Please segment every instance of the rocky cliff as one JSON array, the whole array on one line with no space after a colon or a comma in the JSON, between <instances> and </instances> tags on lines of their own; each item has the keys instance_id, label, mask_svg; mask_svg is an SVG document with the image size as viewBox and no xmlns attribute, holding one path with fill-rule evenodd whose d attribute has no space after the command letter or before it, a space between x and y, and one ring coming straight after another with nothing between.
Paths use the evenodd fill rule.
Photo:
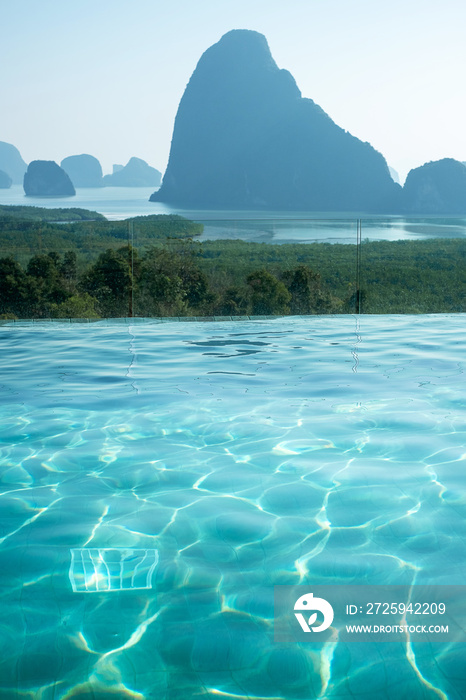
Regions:
<instances>
[{"instance_id":1,"label":"rocky cliff","mask_svg":"<svg viewBox=\"0 0 466 700\"><path fill-rule=\"evenodd\" d=\"M160 185L162 175L158 170L148 165L144 160L134 157L132 157L125 166L120 169L116 170L111 174L104 176L103 181L105 186L140 187L150 187Z\"/></svg>"},{"instance_id":2,"label":"rocky cliff","mask_svg":"<svg viewBox=\"0 0 466 700\"><path fill-rule=\"evenodd\" d=\"M362 142L335 124L329 116L310 99L304 99L290 73L277 67L264 36L250 30L232 30L203 54L184 92L176 116L168 166L160 190L152 195L151 200L169 202L191 207L307 210L392 211L397 205L400 188L391 178L386 161L369 143Z\"/></svg>"},{"instance_id":3,"label":"rocky cliff","mask_svg":"<svg viewBox=\"0 0 466 700\"><path fill-rule=\"evenodd\" d=\"M67 173L54 161L47 161L37 160L30 163L24 177L24 183L23 183L25 194L31 196L72 196L76 194L75 189Z\"/></svg>"},{"instance_id":4,"label":"rocky cliff","mask_svg":"<svg viewBox=\"0 0 466 700\"><path fill-rule=\"evenodd\" d=\"M420 167L414 169L409 172L403 188L403 211L409 214L453 214L466 215L466 167L462 162L449 158L427 163Z\"/></svg>"},{"instance_id":5,"label":"rocky cliff","mask_svg":"<svg viewBox=\"0 0 466 700\"><path fill-rule=\"evenodd\" d=\"M75 188L76 187L86 187L91 188L103 186L103 177L101 164L96 157L86 154L68 156L61 161L61 166L69 176Z\"/></svg>"},{"instance_id":6,"label":"rocky cliff","mask_svg":"<svg viewBox=\"0 0 466 700\"><path fill-rule=\"evenodd\" d=\"M1 170L0 171L0 189L7 189L11 187L12 183L12 179L5 171Z\"/></svg>"},{"instance_id":7,"label":"rocky cliff","mask_svg":"<svg viewBox=\"0 0 466 700\"><path fill-rule=\"evenodd\" d=\"M27 169L27 165L22 158L18 149L11 144L0 141L0 169L8 174L12 180L13 184L22 184L24 175Z\"/></svg>"}]
</instances>

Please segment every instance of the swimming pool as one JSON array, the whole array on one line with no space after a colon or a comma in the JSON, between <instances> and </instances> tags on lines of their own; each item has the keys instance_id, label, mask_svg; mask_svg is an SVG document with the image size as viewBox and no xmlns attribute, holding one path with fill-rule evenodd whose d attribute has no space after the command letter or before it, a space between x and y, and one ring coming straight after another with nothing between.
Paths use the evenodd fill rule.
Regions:
<instances>
[{"instance_id":1,"label":"swimming pool","mask_svg":"<svg viewBox=\"0 0 466 700\"><path fill-rule=\"evenodd\" d=\"M465 315L296 317L208 323L134 319L93 323L9 322L0 327L1 375L1 614L0 697L4 700L133 698L137 699L244 698L397 699L466 698L466 644L450 644L281 644L274 641L274 585L465 585L466 564L466 500ZM75 591L70 580L71 551L100 550L119 551L118 557L152 551L152 586L123 584L116 590Z\"/></svg>"}]
</instances>

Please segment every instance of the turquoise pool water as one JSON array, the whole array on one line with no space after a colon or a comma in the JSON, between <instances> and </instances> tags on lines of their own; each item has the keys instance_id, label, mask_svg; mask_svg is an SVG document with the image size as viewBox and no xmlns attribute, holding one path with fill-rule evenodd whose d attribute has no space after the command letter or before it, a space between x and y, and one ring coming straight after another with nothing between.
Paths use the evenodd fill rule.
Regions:
<instances>
[{"instance_id":1,"label":"turquoise pool water","mask_svg":"<svg viewBox=\"0 0 466 700\"><path fill-rule=\"evenodd\" d=\"M240 698L347 700L466 698L466 644L386 643L279 644L273 641L273 593L275 585L466 584L466 484L465 315L299 317L227 322L160 322L148 320L86 323L19 322L0 325L1 368L0 700L58 700ZM151 587L75 593L70 580L71 550L118 550L118 564L152 551Z\"/></svg>"}]
</instances>

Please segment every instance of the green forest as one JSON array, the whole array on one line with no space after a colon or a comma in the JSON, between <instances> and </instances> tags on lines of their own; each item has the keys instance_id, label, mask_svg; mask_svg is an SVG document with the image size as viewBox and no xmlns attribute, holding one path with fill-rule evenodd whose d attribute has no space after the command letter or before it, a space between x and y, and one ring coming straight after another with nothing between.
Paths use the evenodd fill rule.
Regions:
<instances>
[{"instance_id":1,"label":"green forest","mask_svg":"<svg viewBox=\"0 0 466 700\"><path fill-rule=\"evenodd\" d=\"M465 311L466 241L460 238L386 242L363 242L359 250L355 244L285 244L255 243L236 240L197 241L204 226L175 215L157 215L110 222L95 213L82 210L38 210L25 216L21 209L37 209L28 207L1 207L0 212L0 319L140 317L195 317L304 314L380 313L433 313Z\"/></svg>"}]
</instances>

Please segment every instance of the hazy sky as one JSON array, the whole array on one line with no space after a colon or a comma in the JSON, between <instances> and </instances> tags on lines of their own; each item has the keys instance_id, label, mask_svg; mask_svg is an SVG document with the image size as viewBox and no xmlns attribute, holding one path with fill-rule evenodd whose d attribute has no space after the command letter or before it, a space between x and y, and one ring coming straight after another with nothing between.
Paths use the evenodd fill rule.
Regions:
<instances>
[{"instance_id":1,"label":"hazy sky","mask_svg":"<svg viewBox=\"0 0 466 700\"><path fill-rule=\"evenodd\" d=\"M286 0L78 0L0 0L0 43L2 56L0 140L15 144L27 162L38 158L60 161L68 155L89 153L99 158L106 173L113 163L126 163L131 156L141 157L163 172L168 159L173 123L179 100L201 54L227 31L237 28L255 29L265 35L278 66L290 70L304 97L312 98L342 127L379 150L403 178L409 169L446 156L466 161L466 98L465 94L466 44L466 0Z\"/></svg>"}]
</instances>

